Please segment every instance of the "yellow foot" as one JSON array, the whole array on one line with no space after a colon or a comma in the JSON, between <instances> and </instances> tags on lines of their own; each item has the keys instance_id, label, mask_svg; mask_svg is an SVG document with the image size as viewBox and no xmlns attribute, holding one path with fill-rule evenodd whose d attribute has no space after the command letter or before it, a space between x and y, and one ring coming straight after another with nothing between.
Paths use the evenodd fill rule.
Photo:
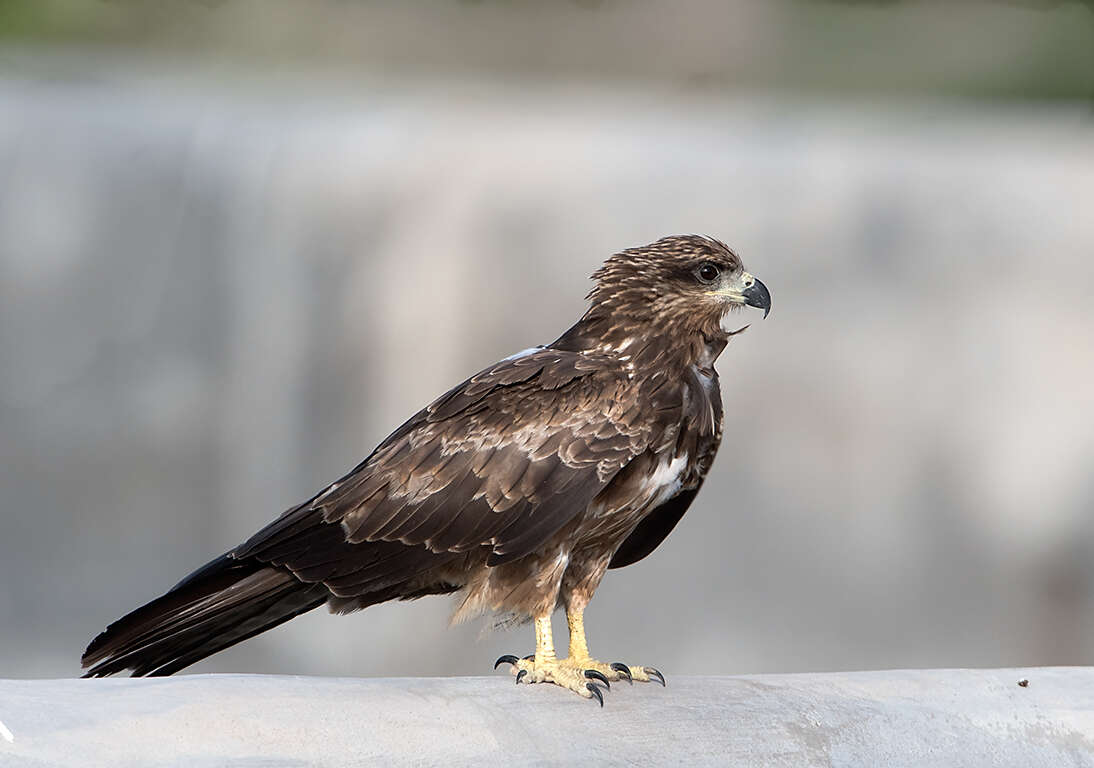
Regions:
<instances>
[{"instance_id":1,"label":"yellow foot","mask_svg":"<svg viewBox=\"0 0 1094 768\"><path fill-rule=\"evenodd\" d=\"M596 669L613 681L624 679L633 684L633 681L648 682L655 680L665 687L665 679L661 672L655 668L647 666L629 666L620 662L606 663L589 657L582 659L571 660L567 659L561 662L579 665L584 669Z\"/></svg>"},{"instance_id":2,"label":"yellow foot","mask_svg":"<svg viewBox=\"0 0 1094 768\"><path fill-rule=\"evenodd\" d=\"M550 682L573 691L586 698L595 697L603 707L603 696L598 682L610 689L610 682L624 679L633 684L634 679L644 683L655 679L665 686L664 676L655 668L644 666L630 666L618 662L609 664L590 658L549 659L537 664L534 655L518 658L512 655L504 655L495 662L495 670L502 662L511 664L518 684L523 681L531 683Z\"/></svg>"},{"instance_id":3,"label":"yellow foot","mask_svg":"<svg viewBox=\"0 0 1094 768\"><path fill-rule=\"evenodd\" d=\"M603 695L601 687L596 683L602 683L605 687L610 688L610 678L598 669L582 667L568 659L549 659L536 663L534 655L520 659L511 655L506 655L499 658L495 664L495 670L502 662L511 664L518 684L522 682L533 683L549 682L577 693L586 698L596 698L603 707Z\"/></svg>"}]
</instances>

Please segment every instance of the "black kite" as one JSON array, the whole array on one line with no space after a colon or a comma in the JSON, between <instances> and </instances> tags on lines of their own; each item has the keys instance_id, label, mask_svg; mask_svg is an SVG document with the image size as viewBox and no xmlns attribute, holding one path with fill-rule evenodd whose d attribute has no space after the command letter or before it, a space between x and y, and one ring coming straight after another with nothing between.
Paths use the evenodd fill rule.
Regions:
<instances>
[{"instance_id":1,"label":"black kite","mask_svg":"<svg viewBox=\"0 0 1094 768\"><path fill-rule=\"evenodd\" d=\"M498 659L512 663L519 682L552 682L603 702L596 681L664 679L654 668L600 663L588 654L582 613L607 569L625 566L644 558L664 540L688 508L710 467L721 438L723 416L715 361L732 335L721 327L726 311L745 305L770 310L770 296L764 284L745 272L737 255L719 241L697 236L675 236L613 255L595 274L588 312L555 342L507 358L471 377L410 418L352 471L287 512L239 546L192 573L170 591L114 623L92 641L81 659L91 677L131 670L133 675L167 675L321 605L342 614L385 601L459 592L458 618L490 611L535 619L536 654ZM569 657L556 659L549 618L560 603L566 610L570 633Z\"/></svg>"}]
</instances>

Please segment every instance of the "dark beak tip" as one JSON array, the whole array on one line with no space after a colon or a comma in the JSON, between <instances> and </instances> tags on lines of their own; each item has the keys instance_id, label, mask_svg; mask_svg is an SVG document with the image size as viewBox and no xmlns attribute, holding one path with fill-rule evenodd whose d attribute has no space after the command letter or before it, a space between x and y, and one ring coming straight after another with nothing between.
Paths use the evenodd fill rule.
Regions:
<instances>
[{"instance_id":1,"label":"dark beak tip","mask_svg":"<svg viewBox=\"0 0 1094 768\"><path fill-rule=\"evenodd\" d=\"M743 293L747 306L764 309L764 320L770 314L771 306L771 296L765 284L758 279L754 278L754 282Z\"/></svg>"}]
</instances>

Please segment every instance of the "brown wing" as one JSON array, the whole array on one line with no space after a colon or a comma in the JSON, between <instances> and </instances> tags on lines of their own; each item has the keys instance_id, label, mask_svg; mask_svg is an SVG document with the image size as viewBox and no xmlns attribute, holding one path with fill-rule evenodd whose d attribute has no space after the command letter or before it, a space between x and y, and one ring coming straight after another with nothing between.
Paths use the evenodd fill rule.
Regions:
<instances>
[{"instance_id":1,"label":"brown wing","mask_svg":"<svg viewBox=\"0 0 1094 768\"><path fill-rule=\"evenodd\" d=\"M678 451L693 458L681 490L651 511L632 531L615 552L609 564L609 568L620 568L637 562L653 552L671 532L686 512L699 491L713 461L721 439L723 414L717 374L711 369L702 379L695 371L691 371L685 381L686 387L683 407L685 420L680 436L681 444Z\"/></svg>"},{"instance_id":2,"label":"brown wing","mask_svg":"<svg viewBox=\"0 0 1094 768\"><path fill-rule=\"evenodd\" d=\"M682 517L699 491L698 487L682 491L656 508L639 523L614 553L608 567L612 569L624 567L639 561L651 553L662 543Z\"/></svg>"},{"instance_id":3,"label":"brown wing","mask_svg":"<svg viewBox=\"0 0 1094 768\"><path fill-rule=\"evenodd\" d=\"M526 556L589 505L591 500L631 458L644 450L651 439L636 396L628 397L627 378L614 364L582 354L547 348L494 365L453 389L401 426L355 469L309 501L287 512L232 553L237 558L250 557L287 566L305 581L323 581L338 596L373 594L468 550L490 546L490 565Z\"/></svg>"}]
</instances>

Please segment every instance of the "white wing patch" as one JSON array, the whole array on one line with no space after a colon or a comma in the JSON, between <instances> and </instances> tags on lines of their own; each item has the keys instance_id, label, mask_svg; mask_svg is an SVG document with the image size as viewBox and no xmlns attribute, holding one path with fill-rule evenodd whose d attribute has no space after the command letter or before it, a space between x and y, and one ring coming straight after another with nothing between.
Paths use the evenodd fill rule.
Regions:
<instances>
[{"instance_id":1,"label":"white wing patch","mask_svg":"<svg viewBox=\"0 0 1094 768\"><path fill-rule=\"evenodd\" d=\"M646 492L650 495L649 507L656 507L673 497L681 490L683 475L688 463L686 454L675 458L670 461L662 461L646 482Z\"/></svg>"},{"instance_id":2,"label":"white wing patch","mask_svg":"<svg viewBox=\"0 0 1094 768\"><path fill-rule=\"evenodd\" d=\"M523 350L503 358L503 361L508 361L526 357L545 348L544 346L535 346Z\"/></svg>"}]
</instances>

